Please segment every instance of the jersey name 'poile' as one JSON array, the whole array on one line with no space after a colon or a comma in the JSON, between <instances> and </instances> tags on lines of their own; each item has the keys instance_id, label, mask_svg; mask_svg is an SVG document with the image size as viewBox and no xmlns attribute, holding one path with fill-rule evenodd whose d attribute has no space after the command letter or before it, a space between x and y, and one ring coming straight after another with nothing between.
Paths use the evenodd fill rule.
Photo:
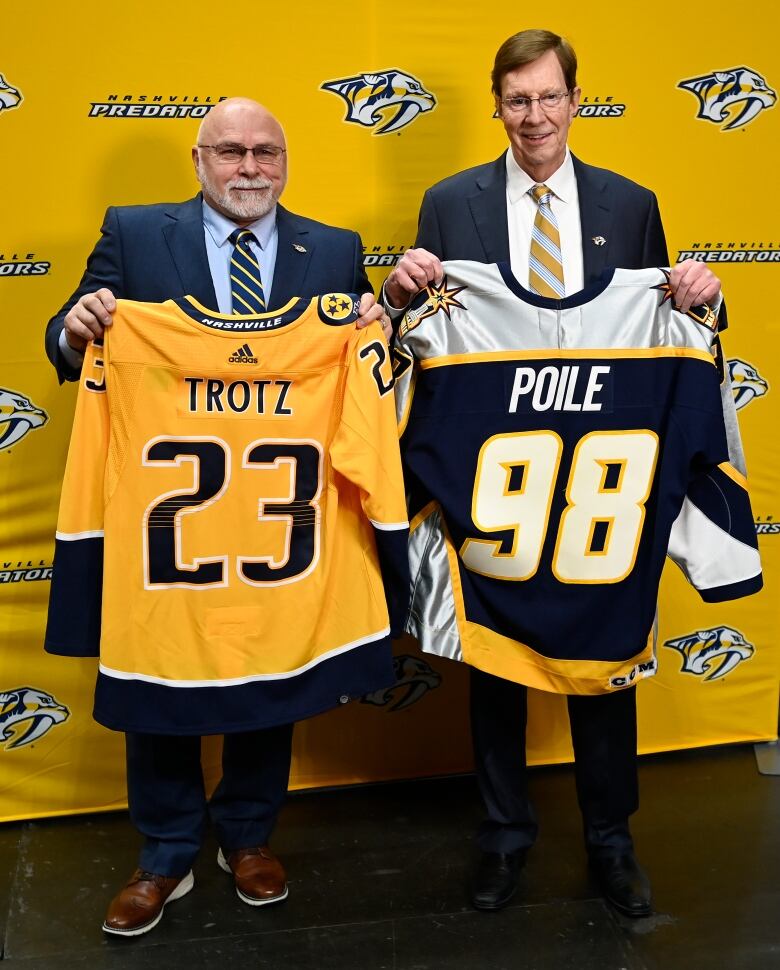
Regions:
<instances>
[{"instance_id":1,"label":"jersey name 'poile'","mask_svg":"<svg viewBox=\"0 0 780 970\"><path fill-rule=\"evenodd\" d=\"M407 628L428 652L463 660L490 673L534 687L566 693L599 693L620 688L655 672L653 625L658 584L667 550L708 602L736 598L761 589L761 571L732 396L716 365L717 321L710 310L682 314L673 309L667 270L611 271L597 285L559 301L536 296L520 286L507 266L445 262L446 279L419 296L403 319L394 364L411 527L412 606Z\"/></svg>"}]
</instances>

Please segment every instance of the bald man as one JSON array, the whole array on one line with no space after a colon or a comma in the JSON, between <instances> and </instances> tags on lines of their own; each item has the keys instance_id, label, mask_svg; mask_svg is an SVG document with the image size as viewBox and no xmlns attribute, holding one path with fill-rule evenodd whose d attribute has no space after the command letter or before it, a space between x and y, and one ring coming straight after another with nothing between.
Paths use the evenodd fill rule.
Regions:
<instances>
[{"instance_id":1,"label":"bald man","mask_svg":"<svg viewBox=\"0 0 780 970\"><path fill-rule=\"evenodd\" d=\"M86 344L110 325L117 297L156 303L190 294L206 307L225 313L232 312L228 267L232 248L228 237L238 227L248 228L254 235L249 245L261 269L262 285L269 309L280 307L294 297L308 297L331 291L362 293L360 327L379 319L389 339L390 322L376 303L362 263L362 242L356 233L334 228L294 214L277 203L287 182L287 152L284 131L276 118L260 104L247 98L230 98L216 105L202 122L191 157L202 192L188 202L108 208L99 240L88 259L86 270L77 290L46 326L46 351L62 382L78 380Z\"/></svg>"},{"instance_id":2,"label":"bald man","mask_svg":"<svg viewBox=\"0 0 780 970\"><path fill-rule=\"evenodd\" d=\"M61 380L77 380L86 344L110 326L117 298L157 302L190 294L206 307L225 313L237 312L229 271L236 243L230 236L239 227L249 229L251 257L259 268L262 290L269 309L283 306L293 297L309 297L330 291L362 293L360 326L383 317L362 266L362 247L359 235L294 215L277 203L287 180L287 150L282 126L264 107L249 99L233 98L216 105L203 122L191 154L202 194L184 203L110 208L78 289L47 326L46 350ZM145 839L137 870L111 903L103 927L106 932L129 937L147 932L159 922L166 904L186 894L193 886L191 869L210 815L220 846L219 865L232 874L239 899L254 907L283 900L288 895L284 869L267 845L288 786L293 724L280 724L274 727L225 735L222 778L207 806L200 761L200 736L167 734L126 734L128 798L131 819Z\"/></svg>"}]
</instances>

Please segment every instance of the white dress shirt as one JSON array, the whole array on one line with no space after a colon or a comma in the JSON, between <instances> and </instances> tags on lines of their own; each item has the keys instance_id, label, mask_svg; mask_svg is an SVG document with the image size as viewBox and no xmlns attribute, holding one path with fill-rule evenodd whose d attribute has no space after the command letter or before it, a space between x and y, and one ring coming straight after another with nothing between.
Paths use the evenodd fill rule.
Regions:
<instances>
[{"instance_id":1,"label":"white dress shirt","mask_svg":"<svg viewBox=\"0 0 780 970\"><path fill-rule=\"evenodd\" d=\"M567 296L584 288L584 279L580 211L577 184L570 152L567 148L563 163L544 183L553 193L551 207L557 221L561 245L565 292ZM534 222L538 207L536 201L528 192L537 183L517 164L510 147L506 155L507 182L506 187L510 263L513 274L523 286L528 287L530 247Z\"/></svg>"}]
</instances>

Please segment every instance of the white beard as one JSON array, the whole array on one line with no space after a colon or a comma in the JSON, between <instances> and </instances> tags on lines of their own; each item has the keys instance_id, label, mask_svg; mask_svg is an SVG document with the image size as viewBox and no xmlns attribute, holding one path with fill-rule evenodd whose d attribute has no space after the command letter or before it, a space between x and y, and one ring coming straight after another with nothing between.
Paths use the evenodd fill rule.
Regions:
<instances>
[{"instance_id":1,"label":"white beard","mask_svg":"<svg viewBox=\"0 0 780 970\"><path fill-rule=\"evenodd\" d=\"M197 175L206 194L217 202L220 208L232 218L244 220L255 220L268 213L277 202L278 195L274 193L274 187L271 181L259 175L253 179L237 177L227 182L224 189L220 191L211 179L209 174L203 166L199 165ZM247 193L230 191L234 189L245 189L264 190Z\"/></svg>"}]
</instances>

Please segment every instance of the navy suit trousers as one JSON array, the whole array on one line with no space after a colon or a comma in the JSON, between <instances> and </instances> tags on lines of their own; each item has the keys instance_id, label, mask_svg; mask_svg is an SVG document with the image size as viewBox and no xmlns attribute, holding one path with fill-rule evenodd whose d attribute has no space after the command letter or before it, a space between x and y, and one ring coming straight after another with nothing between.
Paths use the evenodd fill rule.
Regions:
<instances>
[{"instance_id":1,"label":"navy suit trousers","mask_svg":"<svg viewBox=\"0 0 780 970\"><path fill-rule=\"evenodd\" d=\"M628 818L638 808L638 791L636 713L636 690L632 687L601 695L567 696L575 760L575 773L578 801L582 813L586 847L591 855L631 851L632 847ZM526 737L527 687L471 668L471 722L478 783L487 811L487 818L479 829L477 840L482 851L509 853L529 848L535 840L538 828L528 789L525 746Z\"/></svg>"},{"instance_id":2,"label":"navy suit trousers","mask_svg":"<svg viewBox=\"0 0 780 970\"><path fill-rule=\"evenodd\" d=\"M181 877L189 871L200 848L209 818L214 825L218 842L226 855L237 849L267 844L286 793L289 778L293 724L256 731L225 735L222 760L223 775L209 802L206 797L201 766L201 738L196 737L128 733L126 738L128 798L131 821L145 838L139 862L141 868L159 875Z\"/></svg>"}]
</instances>

